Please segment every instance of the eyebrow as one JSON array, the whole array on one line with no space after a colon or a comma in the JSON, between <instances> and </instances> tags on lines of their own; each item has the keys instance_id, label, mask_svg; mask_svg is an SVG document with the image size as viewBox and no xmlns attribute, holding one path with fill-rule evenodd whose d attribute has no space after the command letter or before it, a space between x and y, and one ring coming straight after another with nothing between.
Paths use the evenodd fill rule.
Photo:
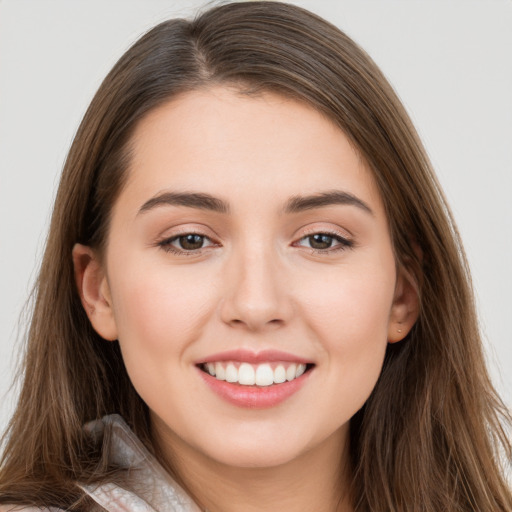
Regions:
<instances>
[{"instance_id":1,"label":"eyebrow","mask_svg":"<svg viewBox=\"0 0 512 512\"><path fill-rule=\"evenodd\" d=\"M224 201L208 194L202 193L174 192L165 192L154 197L145 202L140 209L138 213L144 213L158 206L170 205L173 206L181 206L198 209L212 211L220 213L229 213L229 205Z\"/></svg>"},{"instance_id":2,"label":"eyebrow","mask_svg":"<svg viewBox=\"0 0 512 512\"><path fill-rule=\"evenodd\" d=\"M139 210L139 214L146 212L160 206L182 206L192 208L217 212L226 214L230 212L229 204L225 201L205 193L193 192L164 192L146 201ZM363 201L354 195L347 192L337 190L333 190L306 196L293 196L287 201L283 210L287 214L336 205L344 205L355 206L368 213L373 215L371 208Z\"/></svg>"},{"instance_id":3,"label":"eyebrow","mask_svg":"<svg viewBox=\"0 0 512 512\"><path fill-rule=\"evenodd\" d=\"M312 195L304 196L294 196L287 201L284 209L285 213L296 213L307 210L337 205L344 205L355 206L372 215L373 215L373 212L369 206L363 201L354 195L347 192L336 190L332 190Z\"/></svg>"}]
</instances>

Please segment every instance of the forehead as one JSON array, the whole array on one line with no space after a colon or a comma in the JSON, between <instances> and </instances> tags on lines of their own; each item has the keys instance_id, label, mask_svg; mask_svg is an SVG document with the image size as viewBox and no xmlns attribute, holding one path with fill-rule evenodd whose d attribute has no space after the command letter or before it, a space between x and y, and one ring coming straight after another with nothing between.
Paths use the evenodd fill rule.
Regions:
<instances>
[{"instance_id":1,"label":"forehead","mask_svg":"<svg viewBox=\"0 0 512 512\"><path fill-rule=\"evenodd\" d=\"M368 167L345 135L331 120L308 105L274 93L263 93L256 96L243 94L237 90L222 87L184 93L152 111L139 122L132 139L132 158L127 183L123 194L132 200L146 198L170 188L181 191L198 190L223 198L228 202L262 200L261 196L278 201L294 195L334 189L344 189L381 208L380 196Z\"/></svg>"}]
</instances>

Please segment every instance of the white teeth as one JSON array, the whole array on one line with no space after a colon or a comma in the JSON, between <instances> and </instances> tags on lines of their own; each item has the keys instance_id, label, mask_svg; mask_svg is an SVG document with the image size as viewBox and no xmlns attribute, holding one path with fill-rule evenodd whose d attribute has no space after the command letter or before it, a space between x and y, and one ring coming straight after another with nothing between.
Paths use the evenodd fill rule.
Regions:
<instances>
[{"instance_id":1,"label":"white teeth","mask_svg":"<svg viewBox=\"0 0 512 512\"><path fill-rule=\"evenodd\" d=\"M239 373L237 369L234 364L230 363L226 366L225 379L226 381L231 383L238 382L239 377Z\"/></svg>"},{"instance_id":2,"label":"white teeth","mask_svg":"<svg viewBox=\"0 0 512 512\"><path fill-rule=\"evenodd\" d=\"M246 363L242 363L239 368L239 378L238 380L240 384L247 385L255 385L255 372L253 368L250 364Z\"/></svg>"},{"instance_id":3,"label":"white teeth","mask_svg":"<svg viewBox=\"0 0 512 512\"><path fill-rule=\"evenodd\" d=\"M216 363L215 366L215 374L217 379L220 380L225 380L226 376L225 375L225 370L221 363Z\"/></svg>"},{"instance_id":4,"label":"white teeth","mask_svg":"<svg viewBox=\"0 0 512 512\"><path fill-rule=\"evenodd\" d=\"M296 374L297 366L294 364L292 364L287 368L286 373L286 379L289 381L293 380L295 378Z\"/></svg>"},{"instance_id":5,"label":"white teeth","mask_svg":"<svg viewBox=\"0 0 512 512\"><path fill-rule=\"evenodd\" d=\"M295 375L296 378L300 377L305 371L306 369L306 365L304 364L299 364L297 367L297 369Z\"/></svg>"},{"instance_id":6,"label":"white teeth","mask_svg":"<svg viewBox=\"0 0 512 512\"><path fill-rule=\"evenodd\" d=\"M282 383L286 381L286 372L285 368L281 365L278 365L274 371L274 383Z\"/></svg>"},{"instance_id":7,"label":"white teeth","mask_svg":"<svg viewBox=\"0 0 512 512\"><path fill-rule=\"evenodd\" d=\"M250 386L269 386L273 384L279 384L296 379L304 374L307 368L306 364L278 364L273 370L271 364L265 363L257 365L253 365L248 363L240 363L238 367L236 362L219 362L215 363L204 363L203 369L218 380Z\"/></svg>"},{"instance_id":8,"label":"white teeth","mask_svg":"<svg viewBox=\"0 0 512 512\"><path fill-rule=\"evenodd\" d=\"M269 364L263 364L258 366L256 371L255 380L256 385L261 386L268 386L274 384L274 373Z\"/></svg>"}]
</instances>

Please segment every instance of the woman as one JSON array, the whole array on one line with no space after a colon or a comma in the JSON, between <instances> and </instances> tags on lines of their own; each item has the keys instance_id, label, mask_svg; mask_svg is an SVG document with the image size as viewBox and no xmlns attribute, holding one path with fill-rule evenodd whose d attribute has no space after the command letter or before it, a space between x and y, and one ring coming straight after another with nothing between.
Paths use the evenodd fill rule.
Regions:
<instances>
[{"instance_id":1,"label":"woman","mask_svg":"<svg viewBox=\"0 0 512 512\"><path fill-rule=\"evenodd\" d=\"M192 22L172 20L155 27L122 57L97 92L76 136L62 175L40 277L25 367L26 380L10 428L0 474L0 503L78 510L317 510L361 511L370 510L511 510L512 500L498 461L512 455L503 427L509 415L490 384L484 364L467 269L457 232L418 138L400 102L376 66L345 34L312 14L284 3L233 3L207 11Z\"/></svg>"}]
</instances>

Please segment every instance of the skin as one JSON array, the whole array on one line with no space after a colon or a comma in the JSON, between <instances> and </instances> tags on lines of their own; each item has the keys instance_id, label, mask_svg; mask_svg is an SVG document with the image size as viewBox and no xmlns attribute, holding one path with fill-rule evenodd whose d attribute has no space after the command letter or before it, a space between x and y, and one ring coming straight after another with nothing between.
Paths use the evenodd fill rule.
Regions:
<instances>
[{"instance_id":1,"label":"skin","mask_svg":"<svg viewBox=\"0 0 512 512\"><path fill-rule=\"evenodd\" d=\"M383 203L369 170L341 130L310 106L270 93L249 97L234 89L218 88L187 93L156 109L140 122L133 137L133 157L127 182L113 208L109 238L103 258L86 246L76 245L73 255L82 302L96 331L107 340L119 340L128 373L137 391L150 408L155 442L165 460L171 461L189 491L210 511L314 510L318 511L349 510L347 455L349 421L369 397L380 373L387 343L400 341L415 323L418 306L414 283L396 266ZM240 347L256 353L266 349L280 350L311 361L314 365L301 389L277 406L261 409L242 408L225 401L206 386L196 365L203 357ZM212 195L228 204L229 213L182 206L160 204L141 212L143 204L164 192L198 192ZM362 201L372 212L353 204L334 204L293 212L282 212L291 197L334 190L346 192ZM177 236L191 233L202 235L203 249L184 251ZM314 233L325 233L332 247L312 248Z\"/></svg>"}]
</instances>

